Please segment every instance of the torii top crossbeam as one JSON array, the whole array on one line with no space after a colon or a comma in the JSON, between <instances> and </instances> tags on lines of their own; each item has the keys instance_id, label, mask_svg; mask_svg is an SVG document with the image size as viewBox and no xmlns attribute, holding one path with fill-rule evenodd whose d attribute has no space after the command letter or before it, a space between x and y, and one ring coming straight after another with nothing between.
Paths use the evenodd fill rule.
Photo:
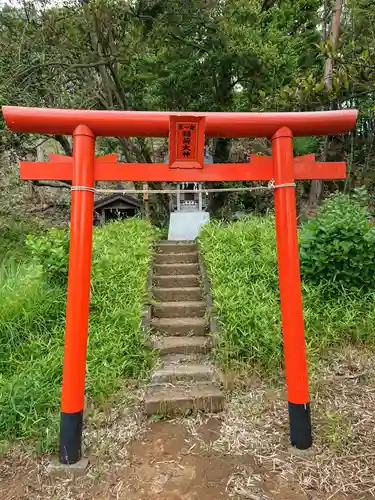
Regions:
<instances>
[{"instance_id":1,"label":"torii top crossbeam","mask_svg":"<svg viewBox=\"0 0 375 500\"><path fill-rule=\"evenodd\" d=\"M269 137L282 127L288 127L295 136L333 135L346 133L355 126L357 115L357 110L324 111L316 112L257 113L191 112L187 113L161 112L78 110L35 108L3 106L3 114L9 129L15 132L24 132L71 135L78 125L85 125L97 136L157 137L166 137L169 133L169 120L171 115L204 117L206 122L205 131L206 136L231 138L238 137Z\"/></svg>"}]
</instances>

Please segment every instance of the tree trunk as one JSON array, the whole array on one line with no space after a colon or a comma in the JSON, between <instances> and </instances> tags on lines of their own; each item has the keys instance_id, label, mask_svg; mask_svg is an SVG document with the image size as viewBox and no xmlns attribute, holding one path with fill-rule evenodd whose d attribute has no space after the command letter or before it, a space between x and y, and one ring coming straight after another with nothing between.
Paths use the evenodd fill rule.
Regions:
<instances>
[{"instance_id":1,"label":"tree trunk","mask_svg":"<svg viewBox=\"0 0 375 500\"><path fill-rule=\"evenodd\" d=\"M54 138L62 147L64 151L67 156L72 156L72 148L71 144L69 140L66 136L60 135L55 135Z\"/></svg>"},{"instance_id":2,"label":"tree trunk","mask_svg":"<svg viewBox=\"0 0 375 500\"><path fill-rule=\"evenodd\" d=\"M343 0L335 0L332 12L332 17L329 38L331 45L330 53L325 62L324 75L325 86L328 91L332 90L333 70L333 55L332 53L336 48L340 33L341 11L342 13ZM309 196L309 208L315 208L321 199L323 191L323 181L319 180L312 180ZM321 161L323 162L327 161L329 145L329 137L327 136L324 141L324 145L321 157Z\"/></svg>"},{"instance_id":3,"label":"tree trunk","mask_svg":"<svg viewBox=\"0 0 375 500\"><path fill-rule=\"evenodd\" d=\"M217 138L214 143L214 151L213 155L214 163L227 163L229 159L231 148L231 139L221 138Z\"/></svg>"},{"instance_id":4,"label":"tree trunk","mask_svg":"<svg viewBox=\"0 0 375 500\"><path fill-rule=\"evenodd\" d=\"M330 31L330 35L329 39L331 44L331 50L334 51L337 45L340 33L341 13L342 12L343 0L335 0L332 13L332 18ZM332 80L333 62L332 51L325 61L325 66L324 75L326 88L331 91L332 87Z\"/></svg>"}]
</instances>

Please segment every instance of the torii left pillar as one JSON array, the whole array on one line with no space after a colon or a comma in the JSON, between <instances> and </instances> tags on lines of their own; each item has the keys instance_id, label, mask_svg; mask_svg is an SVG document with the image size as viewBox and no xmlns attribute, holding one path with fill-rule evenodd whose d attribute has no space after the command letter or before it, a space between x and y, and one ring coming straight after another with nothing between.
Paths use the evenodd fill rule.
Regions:
<instances>
[{"instance_id":1,"label":"torii left pillar","mask_svg":"<svg viewBox=\"0 0 375 500\"><path fill-rule=\"evenodd\" d=\"M73 131L73 164L69 267L66 321L62 390L59 457L61 464L73 464L80 460L82 452L82 435L86 362L86 357L90 295L90 283L92 248L94 189L95 135L87 126L81 125Z\"/></svg>"}]
</instances>

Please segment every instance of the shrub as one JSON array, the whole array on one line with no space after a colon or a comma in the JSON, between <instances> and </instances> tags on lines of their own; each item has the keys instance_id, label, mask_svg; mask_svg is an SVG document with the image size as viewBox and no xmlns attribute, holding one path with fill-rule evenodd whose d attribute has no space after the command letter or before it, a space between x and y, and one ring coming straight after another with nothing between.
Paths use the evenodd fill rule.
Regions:
<instances>
[{"instance_id":1,"label":"shrub","mask_svg":"<svg viewBox=\"0 0 375 500\"><path fill-rule=\"evenodd\" d=\"M327 281L348 290L361 288L368 289L373 286L375 270L375 230L370 221L367 209L361 205L359 199L351 198L347 195L337 194L326 200L318 212L316 217L303 225L300 235L300 249L301 271L304 280L314 284L318 284Z\"/></svg>"},{"instance_id":2,"label":"shrub","mask_svg":"<svg viewBox=\"0 0 375 500\"><path fill-rule=\"evenodd\" d=\"M26 239L26 245L30 250L32 255L41 265L49 281L60 283L65 283L67 279L69 251L69 234L67 231L60 229L52 228L43 236L28 235Z\"/></svg>"}]
</instances>

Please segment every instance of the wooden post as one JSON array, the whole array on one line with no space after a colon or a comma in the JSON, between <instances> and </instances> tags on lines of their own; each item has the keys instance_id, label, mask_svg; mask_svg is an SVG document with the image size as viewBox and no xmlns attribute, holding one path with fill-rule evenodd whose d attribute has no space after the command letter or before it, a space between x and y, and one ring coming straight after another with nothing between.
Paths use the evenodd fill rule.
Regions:
<instances>
[{"instance_id":1,"label":"wooden post","mask_svg":"<svg viewBox=\"0 0 375 500\"><path fill-rule=\"evenodd\" d=\"M198 210L201 211L203 210L202 193L202 184L200 183L198 183Z\"/></svg>"},{"instance_id":2,"label":"wooden post","mask_svg":"<svg viewBox=\"0 0 375 500\"><path fill-rule=\"evenodd\" d=\"M94 187L95 136L88 127L81 125L74 130L73 137L73 165L69 268L67 300L66 325L62 390L60 436L60 462L64 464L71 464L80 460L81 456L86 359L90 294L90 282L92 246Z\"/></svg>"},{"instance_id":3,"label":"wooden post","mask_svg":"<svg viewBox=\"0 0 375 500\"><path fill-rule=\"evenodd\" d=\"M282 127L272 136L272 150L274 166L275 194L274 193L280 293L286 379L287 386L291 444L300 449L308 449L312 444L312 440L307 365L305 348L304 325L300 276L298 241L296 211L296 201L293 168L293 142L292 133L287 127Z\"/></svg>"},{"instance_id":4,"label":"wooden post","mask_svg":"<svg viewBox=\"0 0 375 500\"><path fill-rule=\"evenodd\" d=\"M143 197L145 209L145 216L146 220L150 220L150 209L149 200L148 183L144 183L143 186Z\"/></svg>"},{"instance_id":5,"label":"wooden post","mask_svg":"<svg viewBox=\"0 0 375 500\"><path fill-rule=\"evenodd\" d=\"M180 183L178 183L177 186L177 192L176 194L177 198L176 203L177 201L177 211L180 211L181 209L181 198L180 187Z\"/></svg>"}]
</instances>

